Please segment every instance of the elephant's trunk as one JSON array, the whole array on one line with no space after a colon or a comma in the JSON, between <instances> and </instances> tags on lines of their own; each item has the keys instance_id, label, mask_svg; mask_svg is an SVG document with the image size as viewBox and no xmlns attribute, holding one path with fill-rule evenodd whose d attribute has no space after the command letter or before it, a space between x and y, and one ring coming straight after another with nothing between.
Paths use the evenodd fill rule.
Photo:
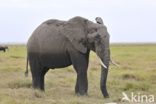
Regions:
<instances>
[{"instance_id":1,"label":"elephant's trunk","mask_svg":"<svg viewBox=\"0 0 156 104\"><path fill-rule=\"evenodd\" d=\"M97 54L100 58L103 63L106 67L103 67L103 65L101 65L101 75L100 86L103 96L107 98L108 96L109 98L108 92L107 94L106 84L108 71L110 58L110 50L108 49L104 49L103 53L99 52L97 52Z\"/></svg>"}]
</instances>

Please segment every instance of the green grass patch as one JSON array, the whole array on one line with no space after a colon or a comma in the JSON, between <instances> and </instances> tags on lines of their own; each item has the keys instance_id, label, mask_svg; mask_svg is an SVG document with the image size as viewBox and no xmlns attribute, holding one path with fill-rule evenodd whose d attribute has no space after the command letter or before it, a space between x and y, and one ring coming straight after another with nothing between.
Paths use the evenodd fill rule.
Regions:
<instances>
[{"instance_id":1,"label":"green grass patch","mask_svg":"<svg viewBox=\"0 0 156 104\"><path fill-rule=\"evenodd\" d=\"M133 82L127 82L124 87L123 89L126 91L128 90L135 91L148 91L150 89L150 85L144 82L137 82L139 83Z\"/></svg>"},{"instance_id":2,"label":"green grass patch","mask_svg":"<svg viewBox=\"0 0 156 104\"><path fill-rule=\"evenodd\" d=\"M13 58L17 58L15 59L21 58L25 58L22 56L17 56L13 55L9 57Z\"/></svg>"},{"instance_id":3,"label":"green grass patch","mask_svg":"<svg viewBox=\"0 0 156 104\"><path fill-rule=\"evenodd\" d=\"M21 67L15 66L9 66L2 69L2 70L7 72L10 71L21 71L23 69Z\"/></svg>"},{"instance_id":4,"label":"green grass patch","mask_svg":"<svg viewBox=\"0 0 156 104\"><path fill-rule=\"evenodd\" d=\"M32 82L29 80L13 80L7 83L8 87L9 88L13 89L24 88L31 88L32 86Z\"/></svg>"}]
</instances>

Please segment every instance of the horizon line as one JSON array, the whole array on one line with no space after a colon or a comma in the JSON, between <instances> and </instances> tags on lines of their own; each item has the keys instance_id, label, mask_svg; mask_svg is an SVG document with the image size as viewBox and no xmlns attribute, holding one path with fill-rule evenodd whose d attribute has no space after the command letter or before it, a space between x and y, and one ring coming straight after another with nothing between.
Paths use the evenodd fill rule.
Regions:
<instances>
[{"instance_id":1,"label":"horizon line","mask_svg":"<svg viewBox=\"0 0 156 104\"><path fill-rule=\"evenodd\" d=\"M156 42L110 42L110 44L156 44ZM28 43L24 42L0 42L0 45L26 45Z\"/></svg>"}]
</instances>

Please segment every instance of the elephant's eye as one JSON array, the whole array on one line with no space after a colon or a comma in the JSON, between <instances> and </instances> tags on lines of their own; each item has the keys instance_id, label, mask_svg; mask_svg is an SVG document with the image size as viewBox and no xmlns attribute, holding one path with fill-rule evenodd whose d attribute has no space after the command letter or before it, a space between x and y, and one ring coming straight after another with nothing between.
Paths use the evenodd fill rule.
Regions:
<instances>
[{"instance_id":1,"label":"elephant's eye","mask_svg":"<svg viewBox=\"0 0 156 104\"><path fill-rule=\"evenodd\" d=\"M106 36L105 34L104 38L108 37Z\"/></svg>"},{"instance_id":2,"label":"elephant's eye","mask_svg":"<svg viewBox=\"0 0 156 104\"><path fill-rule=\"evenodd\" d=\"M90 30L89 33L91 34L98 31L96 30L98 29L94 28Z\"/></svg>"}]
</instances>

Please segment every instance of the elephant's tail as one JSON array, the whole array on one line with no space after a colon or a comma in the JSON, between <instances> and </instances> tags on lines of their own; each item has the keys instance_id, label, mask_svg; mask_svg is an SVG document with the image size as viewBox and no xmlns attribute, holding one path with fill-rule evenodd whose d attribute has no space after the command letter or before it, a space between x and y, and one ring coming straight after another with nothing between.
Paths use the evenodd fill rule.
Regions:
<instances>
[{"instance_id":1,"label":"elephant's tail","mask_svg":"<svg viewBox=\"0 0 156 104\"><path fill-rule=\"evenodd\" d=\"M26 66L25 77L28 77L28 55L27 57L27 61Z\"/></svg>"}]
</instances>

